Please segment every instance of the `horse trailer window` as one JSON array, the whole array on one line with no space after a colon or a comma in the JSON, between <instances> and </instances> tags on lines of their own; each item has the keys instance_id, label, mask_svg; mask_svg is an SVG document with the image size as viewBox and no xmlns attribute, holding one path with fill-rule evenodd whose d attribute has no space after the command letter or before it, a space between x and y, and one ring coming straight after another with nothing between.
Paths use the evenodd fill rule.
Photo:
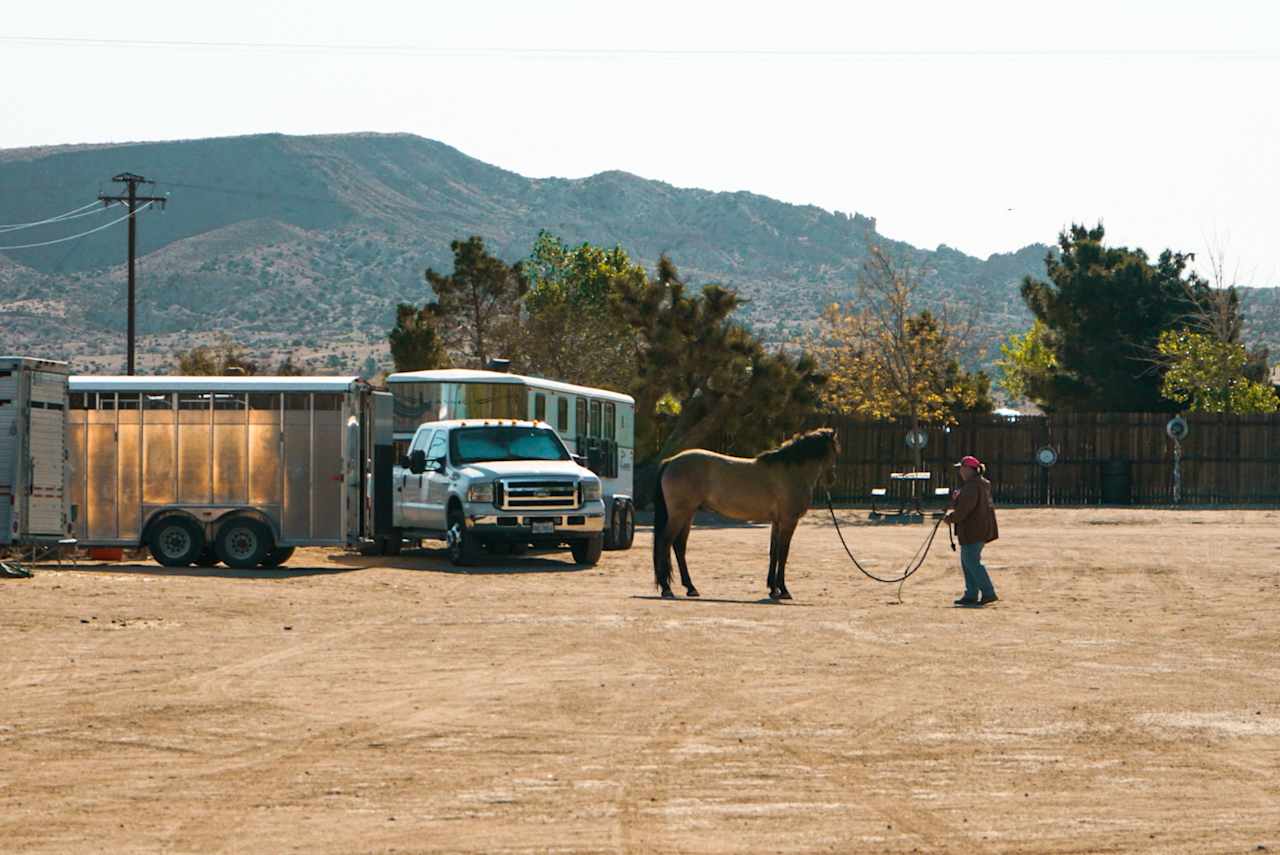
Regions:
<instances>
[{"instance_id":1,"label":"horse trailer window","mask_svg":"<svg viewBox=\"0 0 1280 855\"><path fill-rule=\"evenodd\" d=\"M536 393L534 400L534 419L538 421L546 421L546 396L542 393Z\"/></svg>"},{"instance_id":2,"label":"horse trailer window","mask_svg":"<svg viewBox=\"0 0 1280 855\"><path fill-rule=\"evenodd\" d=\"M178 398L178 410L206 410L210 408L211 396L206 393L179 393Z\"/></svg>"},{"instance_id":3,"label":"horse trailer window","mask_svg":"<svg viewBox=\"0 0 1280 855\"><path fill-rule=\"evenodd\" d=\"M136 410L140 409L141 399L140 393L118 393L118 408L122 410Z\"/></svg>"},{"instance_id":4,"label":"horse trailer window","mask_svg":"<svg viewBox=\"0 0 1280 855\"><path fill-rule=\"evenodd\" d=\"M101 410L116 410L116 397L115 393L98 393L97 398L97 405L96 409Z\"/></svg>"},{"instance_id":5,"label":"horse trailer window","mask_svg":"<svg viewBox=\"0 0 1280 855\"><path fill-rule=\"evenodd\" d=\"M300 410L305 411L310 409L310 397L309 393L287 393L283 396L285 400L284 405L286 410L292 410L296 411Z\"/></svg>"},{"instance_id":6,"label":"horse trailer window","mask_svg":"<svg viewBox=\"0 0 1280 855\"><path fill-rule=\"evenodd\" d=\"M213 408L217 410L243 410L247 408L246 397L245 393L227 393L219 392L212 395L213 401Z\"/></svg>"},{"instance_id":7,"label":"horse trailer window","mask_svg":"<svg viewBox=\"0 0 1280 855\"><path fill-rule=\"evenodd\" d=\"M557 403L558 430L563 433L569 431L569 403L567 398L563 397L558 397Z\"/></svg>"},{"instance_id":8,"label":"horse trailer window","mask_svg":"<svg viewBox=\"0 0 1280 855\"><path fill-rule=\"evenodd\" d=\"M69 396L69 407L73 410L83 410L91 408L92 393L72 392Z\"/></svg>"},{"instance_id":9,"label":"horse trailer window","mask_svg":"<svg viewBox=\"0 0 1280 855\"><path fill-rule=\"evenodd\" d=\"M316 393L314 396L314 409L317 411L336 411L341 409L341 395L330 393Z\"/></svg>"},{"instance_id":10,"label":"horse trailer window","mask_svg":"<svg viewBox=\"0 0 1280 855\"><path fill-rule=\"evenodd\" d=\"M575 421L574 430L577 435L586 435L587 431L587 404L585 399L581 398L575 398Z\"/></svg>"},{"instance_id":11,"label":"horse trailer window","mask_svg":"<svg viewBox=\"0 0 1280 855\"><path fill-rule=\"evenodd\" d=\"M280 409L280 395L277 393L250 393L248 397L249 410L266 411L274 411Z\"/></svg>"},{"instance_id":12,"label":"horse trailer window","mask_svg":"<svg viewBox=\"0 0 1280 855\"><path fill-rule=\"evenodd\" d=\"M590 430L589 435L593 437L602 437L602 406L600 401L592 401L590 404Z\"/></svg>"},{"instance_id":13,"label":"horse trailer window","mask_svg":"<svg viewBox=\"0 0 1280 855\"><path fill-rule=\"evenodd\" d=\"M610 440L614 440L616 436L616 406L613 402L604 404L604 437Z\"/></svg>"},{"instance_id":14,"label":"horse trailer window","mask_svg":"<svg viewBox=\"0 0 1280 855\"><path fill-rule=\"evenodd\" d=\"M170 393L143 393L143 408L147 410L173 410L173 395Z\"/></svg>"}]
</instances>

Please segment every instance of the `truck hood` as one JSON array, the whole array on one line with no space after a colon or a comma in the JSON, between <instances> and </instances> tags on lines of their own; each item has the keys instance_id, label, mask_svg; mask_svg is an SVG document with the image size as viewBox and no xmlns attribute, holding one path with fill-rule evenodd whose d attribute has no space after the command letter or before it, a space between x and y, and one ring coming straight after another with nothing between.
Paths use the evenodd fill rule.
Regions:
<instances>
[{"instance_id":1,"label":"truck hood","mask_svg":"<svg viewBox=\"0 0 1280 855\"><path fill-rule=\"evenodd\" d=\"M461 473L470 480L480 480L513 477L555 477L581 479L598 477L588 470L571 461L489 461L481 463L468 464L461 469Z\"/></svg>"}]
</instances>

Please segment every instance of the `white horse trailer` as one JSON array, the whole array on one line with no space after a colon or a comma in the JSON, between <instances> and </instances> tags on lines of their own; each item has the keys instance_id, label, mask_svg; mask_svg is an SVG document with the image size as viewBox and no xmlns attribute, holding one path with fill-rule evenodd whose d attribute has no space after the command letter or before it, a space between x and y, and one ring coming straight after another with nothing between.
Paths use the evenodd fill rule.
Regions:
<instances>
[{"instance_id":1,"label":"white horse trailer","mask_svg":"<svg viewBox=\"0 0 1280 855\"><path fill-rule=\"evenodd\" d=\"M390 519L390 508L375 509L369 483L378 456L390 479L390 394L375 391L357 377L262 377L72 376L67 416L73 532L82 545L146 546L164 566L211 565L221 561L232 567L279 566L301 545L352 545L373 536L375 511Z\"/></svg>"},{"instance_id":2,"label":"white horse trailer","mask_svg":"<svg viewBox=\"0 0 1280 855\"><path fill-rule=\"evenodd\" d=\"M68 536L65 470L65 414L69 368L66 363L28 357L0 356L0 547L33 547L38 544L54 544Z\"/></svg>"},{"instance_id":3,"label":"white horse trailer","mask_svg":"<svg viewBox=\"0 0 1280 855\"><path fill-rule=\"evenodd\" d=\"M394 399L394 434L397 460L406 454L417 427L422 423L456 419L518 419L544 422L554 429L565 443L602 481L606 509L605 546L610 549L629 549L634 536L634 463L635 401L631 396L607 390L499 371L444 369L394 373L387 377L387 385Z\"/></svg>"}]
</instances>

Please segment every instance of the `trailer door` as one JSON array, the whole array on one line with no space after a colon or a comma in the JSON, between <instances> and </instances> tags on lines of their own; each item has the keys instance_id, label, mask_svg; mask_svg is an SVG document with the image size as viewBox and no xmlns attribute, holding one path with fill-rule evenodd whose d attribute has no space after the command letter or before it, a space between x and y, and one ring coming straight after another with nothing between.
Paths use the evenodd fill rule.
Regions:
<instances>
[{"instance_id":1,"label":"trailer door","mask_svg":"<svg viewBox=\"0 0 1280 855\"><path fill-rule=\"evenodd\" d=\"M30 417L28 441L28 451L31 469L25 521L27 534L42 536L64 536L66 532L64 496L65 492L65 423L67 399L66 375L32 370L30 374Z\"/></svg>"}]
</instances>

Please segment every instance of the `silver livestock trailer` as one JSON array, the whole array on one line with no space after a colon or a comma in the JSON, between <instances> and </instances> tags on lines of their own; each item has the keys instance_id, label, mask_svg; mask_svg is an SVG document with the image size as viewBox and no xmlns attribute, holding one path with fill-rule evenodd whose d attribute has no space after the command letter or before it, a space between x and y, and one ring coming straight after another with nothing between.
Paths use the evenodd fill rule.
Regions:
<instances>
[{"instance_id":1,"label":"silver livestock trailer","mask_svg":"<svg viewBox=\"0 0 1280 855\"><path fill-rule=\"evenodd\" d=\"M55 545L68 536L65 471L65 413L69 368L64 362L17 356L0 356L0 549L35 549L42 545Z\"/></svg>"},{"instance_id":2,"label":"silver livestock trailer","mask_svg":"<svg viewBox=\"0 0 1280 855\"><path fill-rule=\"evenodd\" d=\"M391 398L356 377L261 377L89 376L71 376L67 423L73 532L82 545L148 547L156 560L167 566L226 564L231 567L278 566L302 545L354 545L373 536L376 513L390 520L390 508L375 508L369 482L375 471L375 457L391 477Z\"/></svg>"}]
</instances>

